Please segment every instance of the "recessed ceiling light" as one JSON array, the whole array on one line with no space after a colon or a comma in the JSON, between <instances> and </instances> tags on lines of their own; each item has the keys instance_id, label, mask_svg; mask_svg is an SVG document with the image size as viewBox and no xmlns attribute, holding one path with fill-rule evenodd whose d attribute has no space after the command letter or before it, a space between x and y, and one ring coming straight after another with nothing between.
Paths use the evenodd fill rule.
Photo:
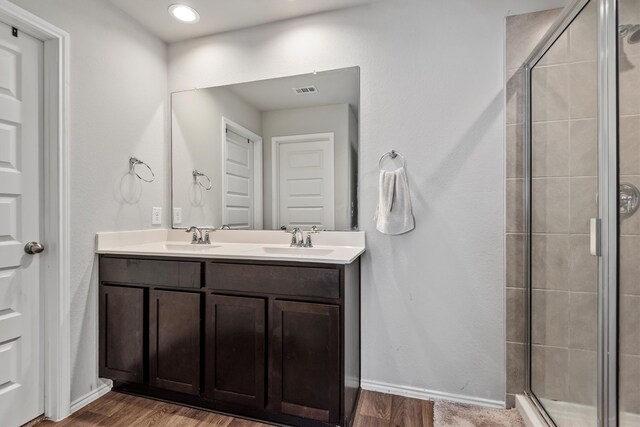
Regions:
<instances>
[{"instance_id":1,"label":"recessed ceiling light","mask_svg":"<svg viewBox=\"0 0 640 427\"><path fill-rule=\"evenodd\" d=\"M195 23L200 20L200 16L196 10L189 6L182 4L174 4L169 6L168 10L171 16L178 20L182 22L189 23Z\"/></svg>"}]
</instances>

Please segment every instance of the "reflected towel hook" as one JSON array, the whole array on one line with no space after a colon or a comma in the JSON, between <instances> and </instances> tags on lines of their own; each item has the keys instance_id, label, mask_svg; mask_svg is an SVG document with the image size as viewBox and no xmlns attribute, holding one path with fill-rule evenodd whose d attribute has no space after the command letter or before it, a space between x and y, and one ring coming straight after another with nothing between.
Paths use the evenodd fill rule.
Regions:
<instances>
[{"instance_id":1,"label":"reflected towel hook","mask_svg":"<svg viewBox=\"0 0 640 427\"><path fill-rule=\"evenodd\" d=\"M387 157L389 157L392 159L398 158L399 156L402 161L402 167L406 167L406 161L405 157L398 152L394 150L391 150L391 151L384 153L380 158L378 163L380 171L381 170L383 170L382 167L383 160Z\"/></svg>"},{"instance_id":2,"label":"reflected towel hook","mask_svg":"<svg viewBox=\"0 0 640 427\"><path fill-rule=\"evenodd\" d=\"M155 177L155 175L149 165L135 157L130 157L129 162L129 172L133 174L139 178L141 180L149 183L154 181ZM149 171L151 175L151 179L146 179L139 175L137 171L136 170L136 166L139 166L137 165L142 165L146 167Z\"/></svg>"},{"instance_id":3,"label":"reflected towel hook","mask_svg":"<svg viewBox=\"0 0 640 427\"><path fill-rule=\"evenodd\" d=\"M194 169L192 173L195 184L196 183L206 190L207 191L211 190L212 186L212 182L210 178L205 174L195 169ZM208 183L206 185L201 182L200 177L202 177L206 179Z\"/></svg>"}]
</instances>

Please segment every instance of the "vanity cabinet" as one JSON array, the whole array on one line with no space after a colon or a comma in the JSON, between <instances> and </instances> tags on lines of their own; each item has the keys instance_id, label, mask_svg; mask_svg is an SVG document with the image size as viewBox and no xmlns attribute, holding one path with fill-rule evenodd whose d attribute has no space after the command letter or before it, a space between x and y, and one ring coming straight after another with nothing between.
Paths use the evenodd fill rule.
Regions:
<instances>
[{"instance_id":1,"label":"vanity cabinet","mask_svg":"<svg viewBox=\"0 0 640 427\"><path fill-rule=\"evenodd\" d=\"M151 386L168 390L196 395L200 394L200 335L201 331L200 302L201 297L200 293L194 293L159 290L149 290L149 297L149 382Z\"/></svg>"},{"instance_id":2,"label":"vanity cabinet","mask_svg":"<svg viewBox=\"0 0 640 427\"><path fill-rule=\"evenodd\" d=\"M322 427L352 425L360 383L360 259L346 265L293 262L237 261L185 258L128 257L123 255L100 255L100 375L114 380L115 389L270 422L296 426Z\"/></svg>"},{"instance_id":3,"label":"vanity cabinet","mask_svg":"<svg viewBox=\"0 0 640 427\"><path fill-rule=\"evenodd\" d=\"M273 301L270 319L271 356L270 361L270 396L272 397L274 410L283 413L328 422L337 423L339 416L339 400L334 397L339 395L340 381L340 311L338 306L321 304L285 301Z\"/></svg>"},{"instance_id":4,"label":"vanity cabinet","mask_svg":"<svg viewBox=\"0 0 640 427\"><path fill-rule=\"evenodd\" d=\"M265 407L265 391L266 373L265 369L266 325L265 299L257 298L208 294L206 300L205 385L205 396L209 399L261 408Z\"/></svg>"},{"instance_id":5,"label":"vanity cabinet","mask_svg":"<svg viewBox=\"0 0 640 427\"><path fill-rule=\"evenodd\" d=\"M145 315L144 304L145 300L143 289L127 287L103 285L100 290L99 303L100 345L100 374L111 379L136 383L144 383L144 331Z\"/></svg>"}]
</instances>

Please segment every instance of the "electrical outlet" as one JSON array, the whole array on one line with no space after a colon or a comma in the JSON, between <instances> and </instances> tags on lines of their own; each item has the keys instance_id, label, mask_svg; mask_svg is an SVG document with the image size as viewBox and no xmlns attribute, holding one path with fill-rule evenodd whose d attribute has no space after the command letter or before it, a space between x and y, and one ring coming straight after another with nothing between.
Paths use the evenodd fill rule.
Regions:
<instances>
[{"instance_id":1,"label":"electrical outlet","mask_svg":"<svg viewBox=\"0 0 640 427\"><path fill-rule=\"evenodd\" d=\"M158 207L153 207L152 212L152 225L161 225L162 221L162 208Z\"/></svg>"},{"instance_id":2,"label":"electrical outlet","mask_svg":"<svg viewBox=\"0 0 640 427\"><path fill-rule=\"evenodd\" d=\"M173 225L182 224L182 208L174 208L173 211Z\"/></svg>"}]
</instances>

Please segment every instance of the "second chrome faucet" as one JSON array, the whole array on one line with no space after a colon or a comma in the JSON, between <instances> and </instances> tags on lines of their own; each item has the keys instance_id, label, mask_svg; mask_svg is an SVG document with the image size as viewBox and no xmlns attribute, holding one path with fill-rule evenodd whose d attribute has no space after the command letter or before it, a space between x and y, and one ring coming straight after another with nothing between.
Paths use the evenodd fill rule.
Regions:
<instances>
[{"instance_id":1,"label":"second chrome faucet","mask_svg":"<svg viewBox=\"0 0 640 427\"><path fill-rule=\"evenodd\" d=\"M290 246L293 247L313 247L311 236L311 234L319 233L317 226L313 226L307 233L306 239L304 238L303 231L298 227L286 231L292 234Z\"/></svg>"},{"instance_id":2,"label":"second chrome faucet","mask_svg":"<svg viewBox=\"0 0 640 427\"><path fill-rule=\"evenodd\" d=\"M195 226L191 226L191 227L184 231L188 233L193 232L191 244L211 244L210 237L210 232L216 230L213 228L199 228Z\"/></svg>"}]
</instances>

